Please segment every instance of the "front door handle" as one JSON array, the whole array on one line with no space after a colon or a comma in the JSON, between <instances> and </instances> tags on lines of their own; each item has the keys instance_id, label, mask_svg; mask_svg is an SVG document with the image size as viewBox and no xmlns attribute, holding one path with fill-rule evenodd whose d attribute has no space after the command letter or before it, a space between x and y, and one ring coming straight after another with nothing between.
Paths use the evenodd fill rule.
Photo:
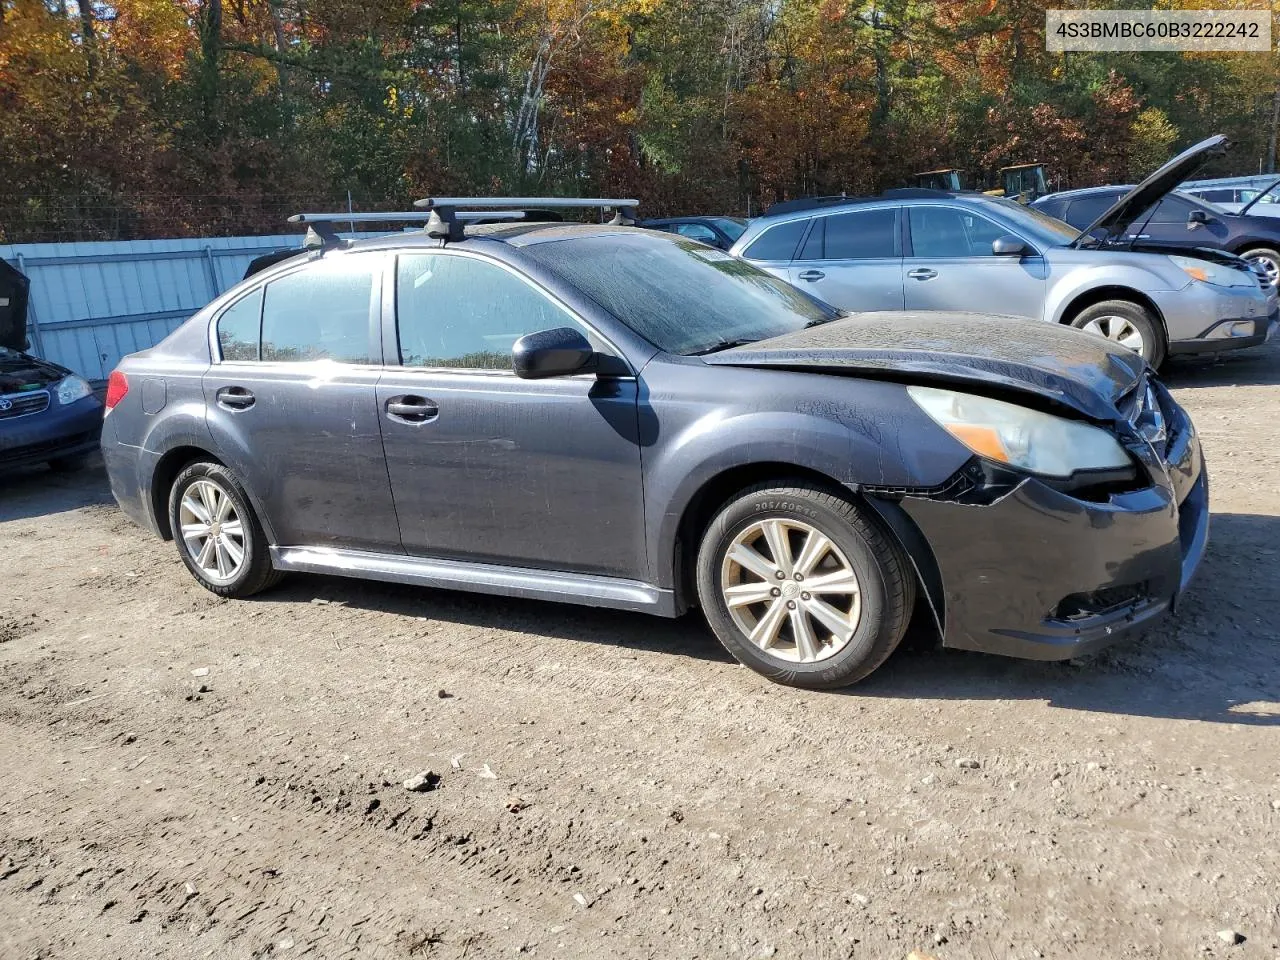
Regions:
<instances>
[{"instance_id":1,"label":"front door handle","mask_svg":"<svg viewBox=\"0 0 1280 960\"><path fill-rule=\"evenodd\" d=\"M232 410L244 410L253 406L256 400L252 392L245 388L237 386L228 386L217 390L215 396L217 403L224 408Z\"/></svg>"},{"instance_id":2,"label":"front door handle","mask_svg":"<svg viewBox=\"0 0 1280 960\"><path fill-rule=\"evenodd\" d=\"M799 279L812 282L825 278L825 273L819 270L811 270L802 271L798 276Z\"/></svg>"},{"instance_id":3,"label":"front door handle","mask_svg":"<svg viewBox=\"0 0 1280 960\"><path fill-rule=\"evenodd\" d=\"M388 399L385 404L385 409L389 418L403 422L416 423L428 422L435 419L439 412L438 407L435 402L425 397L414 395L400 395Z\"/></svg>"},{"instance_id":4,"label":"front door handle","mask_svg":"<svg viewBox=\"0 0 1280 960\"><path fill-rule=\"evenodd\" d=\"M937 276L937 271L927 268L917 268L908 272L908 276L918 280L925 281L933 278Z\"/></svg>"}]
</instances>

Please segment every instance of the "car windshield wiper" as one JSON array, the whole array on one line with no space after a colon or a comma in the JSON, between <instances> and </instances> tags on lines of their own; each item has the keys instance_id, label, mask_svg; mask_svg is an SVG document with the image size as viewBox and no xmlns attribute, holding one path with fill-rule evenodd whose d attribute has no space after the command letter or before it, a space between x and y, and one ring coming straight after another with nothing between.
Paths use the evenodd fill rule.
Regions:
<instances>
[{"instance_id":1,"label":"car windshield wiper","mask_svg":"<svg viewBox=\"0 0 1280 960\"><path fill-rule=\"evenodd\" d=\"M831 316L818 318L806 323L802 329L808 329L829 323L850 315L845 311L835 313Z\"/></svg>"},{"instance_id":2,"label":"car windshield wiper","mask_svg":"<svg viewBox=\"0 0 1280 960\"><path fill-rule=\"evenodd\" d=\"M722 351L736 347L758 342L760 338L738 338L730 340L722 340L703 348L689 352L685 355L692 356L700 356Z\"/></svg>"}]
</instances>

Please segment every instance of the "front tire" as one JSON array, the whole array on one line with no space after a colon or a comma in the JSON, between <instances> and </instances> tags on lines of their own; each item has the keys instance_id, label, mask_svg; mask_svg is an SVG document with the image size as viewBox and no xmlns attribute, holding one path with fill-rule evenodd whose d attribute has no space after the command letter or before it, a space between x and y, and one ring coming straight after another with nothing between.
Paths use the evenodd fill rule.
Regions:
<instances>
[{"instance_id":1,"label":"front tire","mask_svg":"<svg viewBox=\"0 0 1280 960\"><path fill-rule=\"evenodd\" d=\"M906 629L915 598L915 581L902 550L874 521L850 501L802 482L788 485L764 484L748 489L722 508L703 535L697 559L697 589L703 611L716 636L736 660L778 683L812 689L830 689L849 685L870 675L896 648Z\"/></svg>"},{"instance_id":2,"label":"front tire","mask_svg":"<svg viewBox=\"0 0 1280 960\"><path fill-rule=\"evenodd\" d=\"M1259 247L1244 251L1239 255L1245 260L1262 268L1273 288L1280 282L1280 252L1272 248Z\"/></svg>"},{"instance_id":3,"label":"front tire","mask_svg":"<svg viewBox=\"0 0 1280 960\"><path fill-rule=\"evenodd\" d=\"M273 569L265 536L242 487L226 467L212 462L196 462L185 467L174 480L169 499L169 520L180 557L195 579L207 590L225 598L244 598L277 583L282 574Z\"/></svg>"},{"instance_id":4,"label":"front tire","mask_svg":"<svg viewBox=\"0 0 1280 960\"><path fill-rule=\"evenodd\" d=\"M1098 335L1140 354L1152 368L1159 368L1166 356L1167 343L1162 323L1147 308L1135 302L1124 300L1111 300L1097 303L1083 309L1070 322L1073 327Z\"/></svg>"}]
</instances>

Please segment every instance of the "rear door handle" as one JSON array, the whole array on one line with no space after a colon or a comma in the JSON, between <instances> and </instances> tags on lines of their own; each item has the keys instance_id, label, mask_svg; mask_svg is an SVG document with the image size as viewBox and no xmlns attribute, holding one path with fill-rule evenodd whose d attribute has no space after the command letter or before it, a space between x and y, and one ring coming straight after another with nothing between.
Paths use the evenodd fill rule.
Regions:
<instances>
[{"instance_id":1,"label":"rear door handle","mask_svg":"<svg viewBox=\"0 0 1280 960\"><path fill-rule=\"evenodd\" d=\"M429 422L437 417L439 412L438 407L433 401L427 398L415 395L400 395L386 399L385 408L388 418L402 422L417 423Z\"/></svg>"},{"instance_id":2,"label":"rear door handle","mask_svg":"<svg viewBox=\"0 0 1280 960\"><path fill-rule=\"evenodd\" d=\"M224 408L232 410L243 410L252 407L256 401L254 394L246 388L235 386L228 386L218 390L215 395L217 403Z\"/></svg>"},{"instance_id":3,"label":"rear door handle","mask_svg":"<svg viewBox=\"0 0 1280 960\"><path fill-rule=\"evenodd\" d=\"M937 271L927 268L917 268L908 272L909 277L922 281L931 279L937 276Z\"/></svg>"},{"instance_id":4,"label":"rear door handle","mask_svg":"<svg viewBox=\"0 0 1280 960\"><path fill-rule=\"evenodd\" d=\"M825 278L825 273L819 270L807 270L802 272L798 276L799 279L812 282Z\"/></svg>"}]
</instances>

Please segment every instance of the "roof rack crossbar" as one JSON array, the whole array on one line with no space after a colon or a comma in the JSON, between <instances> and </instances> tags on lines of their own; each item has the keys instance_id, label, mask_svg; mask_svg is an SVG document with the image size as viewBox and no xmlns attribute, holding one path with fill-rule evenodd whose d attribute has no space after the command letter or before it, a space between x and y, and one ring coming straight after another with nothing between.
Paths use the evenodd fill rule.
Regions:
<instances>
[{"instance_id":1,"label":"roof rack crossbar","mask_svg":"<svg viewBox=\"0 0 1280 960\"><path fill-rule=\"evenodd\" d=\"M354 213L345 211L300 213L289 217L287 222L296 223L327 223L334 222L367 223L396 222L409 220L416 221L427 221L429 214L419 210L400 212L386 212Z\"/></svg>"},{"instance_id":2,"label":"roof rack crossbar","mask_svg":"<svg viewBox=\"0 0 1280 960\"><path fill-rule=\"evenodd\" d=\"M467 208L483 210L516 208L565 209L597 208L615 210L615 215L610 223L614 225L634 225L639 200L632 198L500 197L427 197L414 202L416 208L431 212L426 229L428 235L438 239L455 241L463 239L462 219L467 219L458 208Z\"/></svg>"}]
</instances>

